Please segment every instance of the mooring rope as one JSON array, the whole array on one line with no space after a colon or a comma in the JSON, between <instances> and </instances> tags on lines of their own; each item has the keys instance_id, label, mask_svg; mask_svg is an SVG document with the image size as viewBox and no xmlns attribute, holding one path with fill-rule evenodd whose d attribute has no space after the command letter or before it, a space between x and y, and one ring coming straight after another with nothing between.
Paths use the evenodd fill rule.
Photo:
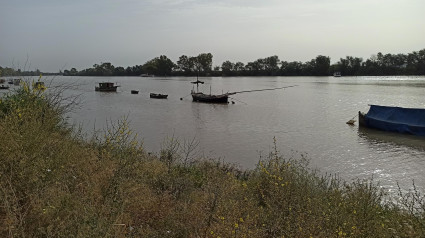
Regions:
<instances>
[{"instance_id":1,"label":"mooring rope","mask_svg":"<svg viewBox=\"0 0 425 238\"><path fill-rule=\"evenodd\" d=\"M253 92L262 91L275 90L287 88L299 86L297 85L291 85L293 86L289 86L274 88L264 89L250 90L240 91L227 93L230 94L235 94L240 93Z\"/></svg>"}]
</instances>

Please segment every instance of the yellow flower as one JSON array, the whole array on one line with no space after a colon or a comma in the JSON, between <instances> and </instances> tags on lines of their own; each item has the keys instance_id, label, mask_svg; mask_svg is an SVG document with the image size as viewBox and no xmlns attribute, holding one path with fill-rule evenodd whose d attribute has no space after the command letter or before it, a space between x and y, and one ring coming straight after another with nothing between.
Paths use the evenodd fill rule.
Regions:
<instances>
[{"instance_id":1,"label":"yellow flower","mask_svg":"<svg viewBox=\"0 0 425 238\"><path fill-rule=\"evenodd\" d=\"M238 223L236 223L234 224L235 228L238 228L239 227Z\"/></svg>"},{"instance_id":2,"label":"yellow flower","mask_svg":"<svg viewBox=\"0 0 425 238\"><path fill-rule=\"evenodd\" d=\"M242 218L239 219L240 222L244 222L244 219Z\"/></svg>"}]
</instances>

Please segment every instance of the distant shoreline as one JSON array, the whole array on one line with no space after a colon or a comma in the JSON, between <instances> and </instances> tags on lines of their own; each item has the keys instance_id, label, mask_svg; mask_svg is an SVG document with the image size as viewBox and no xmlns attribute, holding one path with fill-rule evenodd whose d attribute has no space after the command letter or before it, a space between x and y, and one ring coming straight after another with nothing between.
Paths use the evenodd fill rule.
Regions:
<instances>
[{"instance_id":1,"label":"distant shoreline","mask_svg":"<svg viewBox=\"0 0 425 238\"><path fill-rule=\"evenodd\" d=\"M2 68L0 65L0 76L37 76L42 75L85 76L148 76L153 75L162 77L173 76L186 76L190 77L199 76L220 77L249 76L332 76L337 72L342 76L416 76L425 75L425 49L406 54L384 54L379 52L368 59L364 60L358 57L348 56L341 58L337 63L331 64L328 56L319 55L310 61L304 62L296 61L290 62L282 60L276 55L258 59L248 63L224 61L220 66L213 66L213 55L210 53L202 53L197 56L190 56L182 55L177 62L171 61L167 56L163 55L150 60L142 65L129 66L125 68L121 66L115 66L108 62L93 65L93 67L85 69L79 71L75 68L54 73L50 72L42 72L38 69L34 71L23 71L10 68Z\"/></svg>"}]
</instances>

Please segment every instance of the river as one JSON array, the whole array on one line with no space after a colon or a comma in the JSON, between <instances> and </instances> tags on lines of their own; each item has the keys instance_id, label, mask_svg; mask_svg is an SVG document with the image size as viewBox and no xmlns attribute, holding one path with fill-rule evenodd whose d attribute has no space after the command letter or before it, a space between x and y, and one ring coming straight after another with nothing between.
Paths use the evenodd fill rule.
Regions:
<instances>
[{"instance_id":1,"label":"river","mask_svg":"<svg viewBox=\"0 0 425 238\"><path fill-rule=\"evenodd\" d=\"M147 151L158 153L164 140L173 136L181 141L196 140L199 144L196 150L197 155L236 164L241 168L253 168L260 158L272 150L275 137L277 147L284 157L298 157L303 153L310 161L310 166L323 172L337 174L345 180L372 178L382 186L392 191L397 188L397 182L404 189L412 188L412 180L421 189L425 188L425 175L422 171L425 166L425 138L370 130L358 129L358 122L354 126L346 125L347 121L357 116L358 111L368 112L369 104L425 108L425 77L393 77L252 77L200 78L206 83L199 88L203 91L217 93L282 87L294 85L298 86L285 89L244 93L232 95L230 101L235 102L225 105L194 103L189 95L195 78L175 77L155 77L151 78L137 77L53 77L51 84L74 83L77 87L66 90L65 95L80 95L80 104L70 115L70 122L81 125L86 132L104 128L106 124L127 117L131 127L139 136ZM117 82L120 86L117 93L94 92L95 84L103 81ZM149 99L149 92L169 94L168 99ZM133 89L139 90L140 94L130 94Z\"/></svg>"}]
</instances>

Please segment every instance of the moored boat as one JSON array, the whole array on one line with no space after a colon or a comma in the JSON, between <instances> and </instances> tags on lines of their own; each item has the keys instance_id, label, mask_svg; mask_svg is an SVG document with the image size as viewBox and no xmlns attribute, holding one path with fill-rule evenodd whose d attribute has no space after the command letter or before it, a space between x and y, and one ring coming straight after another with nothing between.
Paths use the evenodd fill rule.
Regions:
<instances>
[{"instance_id":1,"label":"moored boat","mask_svg":"<svg viewBox=\"0 0 425 238\"><path fill-rule=\"evenodd\" d=\"M370 109L366 114L359 111L359 126L367 127L385 131L389 131L394 132L410 134L414 135L425 136L425 109L417 108L408 108L385 106L374 105L370 105Z\"/></svg>"},{"instance_id":2,"label":"moored boat","mask_svg":"<svg viewBox=\"0 0 425 238\"><path fill-rule=\"evenodd\" d=\"M209 94L205 94L201 92L199 92L198 86L200 84L204 84L204 82L200 81L198 79L195 81L190 83L198 85L197 88L196 92L193 88L191 91L191 95L194 102L214 103L228 103L229 94L230 95L235 94L233 93L226 93L217 95Z\"/></svg>"},{"instance_id":3,"label":"moored boat","mask_svg":"<svg viewBox=\"0 0 425 238\"><path fill-rule=\"evenodd\" d=\"M341 77L341 75L342 77L341 72L334 72L333 76L336 77Z\"/></svg>"},{"instance_id":4,"label":"moored boat","mask_svg":"<svg viewBox=\"0 0 425 238\"><path fill-rule=\"evenodd\" d=\"M5 85L0 85L0 89L4 90L5 89L9 89L9 86Z\"/></svg>"},{"instance_id":5,"label":"moored boat","mask_svg":"<svg viewBox=\"0 0 425 238\"><path fill-rule=\"evenodd\" d=\"M21 79L20 78L17 78L13 79L13 84L16 86L20 85L21 81Z\"/></svg>"},{"instance_id":6,"label":"moored boat","mask_svg":"<svg viewBox=\"0 0 425 238\"><path fill-rule=\"evenodd\" d=\"M138 94L140 92L137 90L131 90L131 94Z\"/></svg>"},{"instance_id":7,"label":"moored boat","mask_svg":"<svg viewBox=\"0 0 425 238\"><path fill-rule=\"evenodd\" d=\"M95 91L108 92L116 92L118 87L120 86L118 85L113 84L115 83L109 82L102 82L98 84L100 85L95 87Z\"/></svg>"},{"instance_id":8,"label":"moored boat","mask_svg":"<svg viewBox=\"0 0 425 238\"><path fill-rule=\"evenodd\" d=\"M150 98L163 99L165 99L169 96L166 94L160 94L154 93L150 93Z\"/></svg>"},{"instance_id":9,"label":"moored boat","mask_svg":"<svg viewBox=\"0 0 425 238\"><path fill-rule=\"evenodd\" d=\"M214 103L228 103L228 98L230 94L228 93L217 95L211 95L205 94L201 92L196 92L192 91L192 93L191 93L193 101L197 102Z\"/></svg>"}]
</instances>

